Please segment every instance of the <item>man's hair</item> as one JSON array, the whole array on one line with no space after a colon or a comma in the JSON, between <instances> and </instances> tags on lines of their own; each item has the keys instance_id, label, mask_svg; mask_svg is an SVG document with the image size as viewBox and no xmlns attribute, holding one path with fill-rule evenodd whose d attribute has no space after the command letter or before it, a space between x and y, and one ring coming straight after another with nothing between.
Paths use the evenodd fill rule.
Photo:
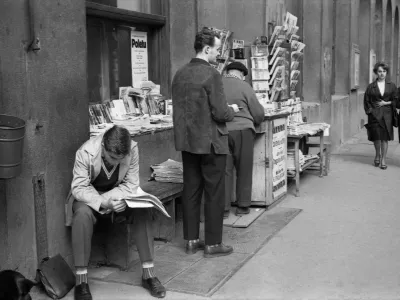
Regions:
<instances>
[{"instance_id":1,"label":"man's hair","mask_svg":"<svg viewBox=\"0 0 400 300\"><path fill-rule=\"evenodd\" d=\"M131 149L131 139L129 131L124 127L115 125L111 128L105 132L103 139L104 147L107 152L110 152L119 156L121 155L125 156L129 154Z\"/></svg>"},{"instance_id":2,"label":"man's hair","mask_svg":"<svg viewBox=\"0 0 400 300\"><path fill-rule=\"evenodd\" d=\"M208 46L213 47L215 43L215 38L216 38L220 39L220 35L215 31L209 28L205 27L203 27L203 29L197 33L195 38L194 47L196 54L200 52L204 49L205 46Z\"/></svg>"},{"instance_id":3,"label":"man's hair","mask_svg":"<svg viewBox=\"0 0 400 300\"><path fill-rule=\"evenodd\" d=\"M374 73L377 74L378 74L378 68L381 67L382 67L388 74L390 69L388 64L382 61L381 62L377 62L374 67L373 70Z\"/></svg>"}]
</instances>

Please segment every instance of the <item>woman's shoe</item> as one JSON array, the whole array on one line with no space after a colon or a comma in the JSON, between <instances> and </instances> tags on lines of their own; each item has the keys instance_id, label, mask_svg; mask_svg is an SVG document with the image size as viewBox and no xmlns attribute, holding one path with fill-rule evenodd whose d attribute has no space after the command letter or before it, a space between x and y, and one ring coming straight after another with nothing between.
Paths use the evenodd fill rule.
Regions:
<instances>
[{"instance_id":1,"label":"woman's shoe","mask_svg":"<svg viewBox=\"0 0 400 300\"><path fill-rule=\"evenodd\" d=\"M383 170L386 170L387 169L387 165L382 165L379 167Z\"/></svg>"},{"instance_id":2,"label":"woman's shoe","mask_svg":"<svg viewBox=\"0 0 400 300\"><path fill-rule=\"evenodd\" d=\"M376 168L377 167L380 165L380 159L376 160L374 160L374 164Z\"/></svg>"}]
</instances>

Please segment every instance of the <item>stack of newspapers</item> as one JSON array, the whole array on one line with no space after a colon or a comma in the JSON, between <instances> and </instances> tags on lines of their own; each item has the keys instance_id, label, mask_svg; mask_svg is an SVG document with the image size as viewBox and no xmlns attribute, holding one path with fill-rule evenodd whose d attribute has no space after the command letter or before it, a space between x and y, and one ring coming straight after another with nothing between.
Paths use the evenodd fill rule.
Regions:
<instances>
[{"instance_id":1,"label":"stack of newspapers","mask_svg":"<svg viewBox=\"0 0 400 300\"><path fill-rule=\"evenodd\" d=\"M168 159L168 160L162 163L153 165L150 167L154 170L151 176L155 181L164 182L179 183L183 183L183 166L181 162L178 162L171 159Z\"/></svg>"}]
</instances>

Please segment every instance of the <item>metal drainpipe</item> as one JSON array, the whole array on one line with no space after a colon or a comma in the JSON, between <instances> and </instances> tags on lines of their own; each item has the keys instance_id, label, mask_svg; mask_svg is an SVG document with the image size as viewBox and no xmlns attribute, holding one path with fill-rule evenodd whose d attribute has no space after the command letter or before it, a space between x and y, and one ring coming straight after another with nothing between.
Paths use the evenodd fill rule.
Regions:
<instances>
[{"instance_id":1,"label":"metal drainpipe","mask_svg":"<svg viewBox=\"0 0 400 300\"><path fill-rule=\"evenodd\" d=\"M31 42L27 50L29 51L36 52L40 50L41 49L40 40L37 33L37 30L35 22L35 18L36 6L35 7L36 1L34 0L28 0L28 13L30 24L30 36Z\"/></svg>"}]
</instances>

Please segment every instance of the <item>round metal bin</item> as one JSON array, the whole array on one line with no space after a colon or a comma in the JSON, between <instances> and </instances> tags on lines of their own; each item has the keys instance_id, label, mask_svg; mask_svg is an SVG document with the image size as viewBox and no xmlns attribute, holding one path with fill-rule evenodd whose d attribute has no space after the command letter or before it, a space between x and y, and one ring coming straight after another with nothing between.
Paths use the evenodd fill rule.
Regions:
<instances>
[{"instance_id":1,"label":"round metal bin","mask_svg":"<svg viewBox=\"0 0 400 300\"><path fill-rule=\"evenodd\" d=\"M9 179L17 176L21 173L22 169L23 148L25 131L25 121L19 118L13 116L5 115L0 114L0 179Z\"/></svg>"}]
</instances>

